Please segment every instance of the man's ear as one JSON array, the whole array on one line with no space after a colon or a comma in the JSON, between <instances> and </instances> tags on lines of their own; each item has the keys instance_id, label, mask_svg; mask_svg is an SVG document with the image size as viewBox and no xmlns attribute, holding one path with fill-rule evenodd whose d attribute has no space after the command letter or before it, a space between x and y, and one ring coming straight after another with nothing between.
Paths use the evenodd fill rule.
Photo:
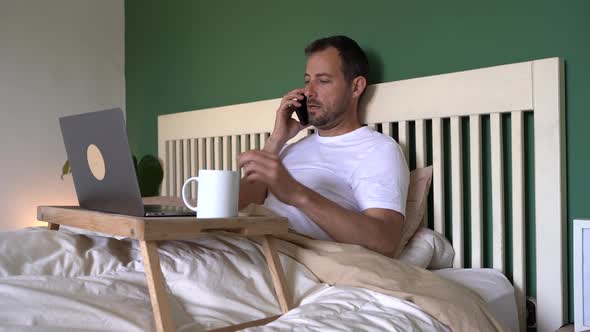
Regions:
<instances>
[{"instance_id":1,"label":"man's ear","mask_svg":"<svg viewBox=\"0 0 590 332\"><path fill-rule=\"evenodd\" d=\"M355 98L360 98L366 87L367 83L367 82L366 78L362 76L359 76L352 80L352 96Z\"/></svg>"}]
</instances>

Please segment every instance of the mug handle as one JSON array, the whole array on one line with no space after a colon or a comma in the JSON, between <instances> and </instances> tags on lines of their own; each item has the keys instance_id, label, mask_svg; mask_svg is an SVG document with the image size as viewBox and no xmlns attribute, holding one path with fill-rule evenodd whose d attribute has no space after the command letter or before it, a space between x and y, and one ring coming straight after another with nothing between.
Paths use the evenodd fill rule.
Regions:
<instances>
[{"instance_id":1,"label":"mug handle","mask_svg":"<svg viewBox=\"0 0 590 332\"><path fill-rule=\"evenodd\" d=\"M189 185L191 181L195 181L197 182L199 181L198 177L192 177L188 179L187 179L183 185L182 190L182 196L184 204L191 210L198 212L198 207L196 206L191 205L189 200L187 199L186 194L186 189L188 185Z\"/></svg>"}]
</instances>

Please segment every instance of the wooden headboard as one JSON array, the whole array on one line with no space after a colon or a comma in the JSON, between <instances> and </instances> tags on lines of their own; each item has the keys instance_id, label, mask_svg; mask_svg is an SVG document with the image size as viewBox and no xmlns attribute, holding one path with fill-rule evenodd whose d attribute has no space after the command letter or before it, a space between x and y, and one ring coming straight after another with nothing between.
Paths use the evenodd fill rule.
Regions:
<instances>
[{"instance_id":1,"label":"wooden headboard","mask_svg":"<svg viewBox=\"0 0 590 332\"><path fill-rule=\"evenodd\" d=\"M456 253L454 267L492 267L507 274L514 284L522 330L524 323L527 278L536 278L537 324L539 331L553 331L562 325L567 317L567 305L565 141L565 120L563 63L558 57L526 62L372 85L368 87L361 101L361 119L363 123L398 140L412 165L419 168L432 163L434 171L430 217L424 222L451 239ZM158 150L166 172L161 194L179 197L183 180L198 173L198 169L236 169L235 156L241 152L262 147L274 125L274 115L281 99L275 99L160 116L158 120ZM532 251L526 240L527 229L532 226L536 250ZM527 274L527 259L536 258L536 269ZM301 132L294 140L310 134L312 129Z\"/></svg>"}]
</instances>

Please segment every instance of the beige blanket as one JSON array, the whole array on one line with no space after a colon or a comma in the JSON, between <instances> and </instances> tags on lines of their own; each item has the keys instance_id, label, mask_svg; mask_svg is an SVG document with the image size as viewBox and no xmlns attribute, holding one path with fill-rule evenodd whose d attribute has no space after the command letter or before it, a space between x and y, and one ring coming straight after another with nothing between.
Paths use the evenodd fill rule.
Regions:
<instances>
[{"instance_id":1,"label":"beige blanket","mask_svg":"<svg viewBox=\"0 0 590 332\"><path fill-rule=\"evenodd\" d=\"M309 239L297 234L291 233L276 237L278 250L303 264L323 282L333 285L345 285L365 288L412 302L447 326L453 331L503 331L502 326L492 315L479 295L461 285L437 275L427 270L412 266L369 250L361 246ZM253 209L261 213L273 213L260 206L252 204L243 210ZM177 198L167 198L166 204L180 205L184 204ZM162 203L162 197L158 197L146 203Z\"/></svg>"},{"instance_id":2,"label":"beige blanket","mask_svg":"<svg viewBox=\"0 0 590 332\"><path fill-rule=\"evenodd\" d=\"M441 277L427 270L412 266L379 254L359 246L325 241L314 240L295 234L288 234L278 237L277 244L278 250L302 263L309 269L323 282L334 285L343 285L361 287L403 299L416 304L424 311L449 327L452 331L502 331L502 327L487 309L485 303L477 294L463 286Z\"/></svg>"}]
</instances>

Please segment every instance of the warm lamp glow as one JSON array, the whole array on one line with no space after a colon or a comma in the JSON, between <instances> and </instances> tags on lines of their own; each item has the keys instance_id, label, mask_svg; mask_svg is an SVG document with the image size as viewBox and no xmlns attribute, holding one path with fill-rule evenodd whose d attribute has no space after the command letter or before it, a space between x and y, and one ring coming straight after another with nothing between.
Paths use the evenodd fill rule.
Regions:
<instances>
[{"instance_id":1,"label":"warm lamp glow","mask_svg":"<svg viewBox=\"0 0 590 332\"><path fill-rule=\"evenodd\" d=\"M46 222L36 220L32 222L31 222L30 226L27 227L45 227L49 224Z\"/></svg>"}]
</instances>

